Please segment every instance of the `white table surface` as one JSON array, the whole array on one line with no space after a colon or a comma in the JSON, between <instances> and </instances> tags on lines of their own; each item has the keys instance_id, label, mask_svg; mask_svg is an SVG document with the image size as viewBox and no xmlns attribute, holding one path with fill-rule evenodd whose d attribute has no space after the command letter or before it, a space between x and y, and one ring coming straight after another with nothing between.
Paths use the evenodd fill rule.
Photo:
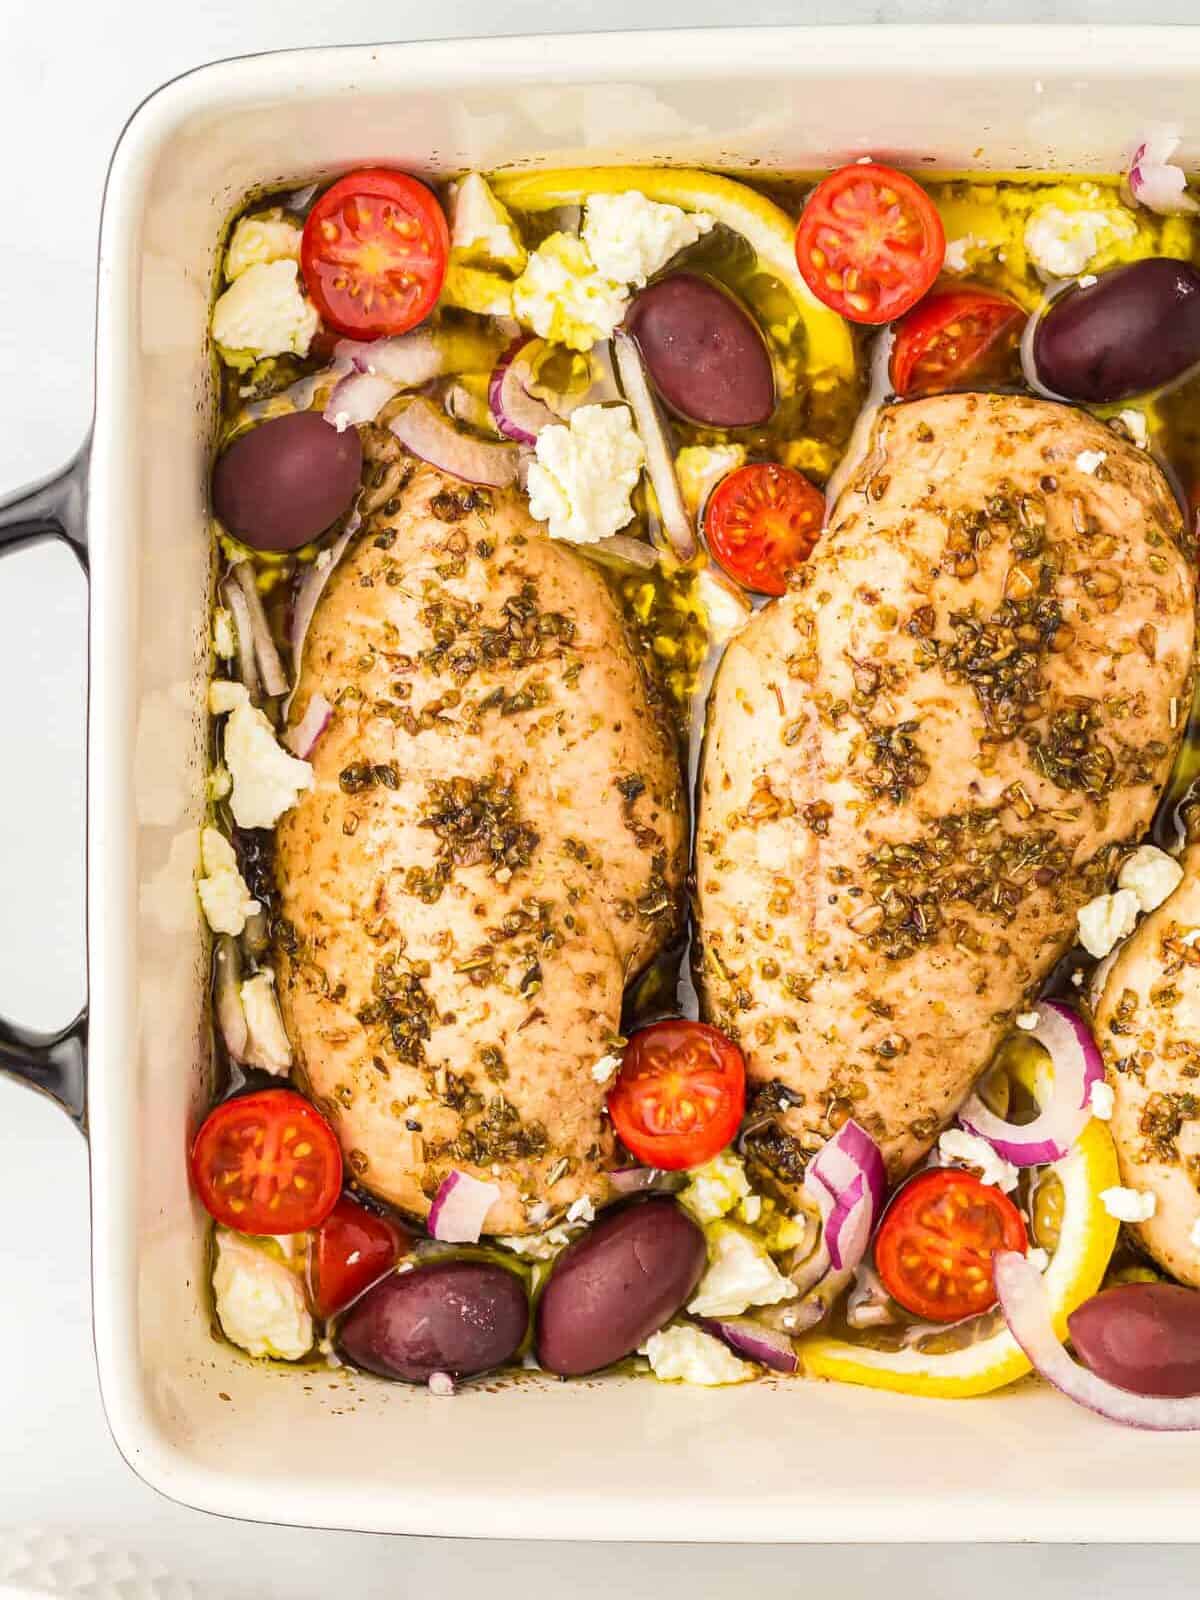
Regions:
<instances>
[{"instance_id":1,"label":"white table surface","mask_svg":"<svg viewBox=\"0 0 1200 1600\"><path fill-rule=\"evenodd\" d=\"M1018 1589L1028 1596L1183 1594L1195 1589L1193 1551L1014 1547L991 1549L606 1547L404 1540L259 1527L216 1520L167 1503L133 1477L110 1443L99 1404L89 1331L85 1144L52 1105L0 1079L0 1528L35 1524L84 1529L153 1554L205 1594L254 1597L284 1591L296 1600L349 1592L363 1596L434 1593L453 1600L485 1590L495 1600L559 1591L577 1598L681 1592L718 1598L759 1585L787 1595L803 1589L851 1600L881 1592L987 1598ZM1065 0L1017 5L995 0L611 0L603 7L562 0L463 1L437 9L398 0L0 0L0 147L6 154L0 186L0 492L47 473L74 451L89 421L95 242L103 177L111 148L130 109L162 80L205 60L268 48L450 33L739 22L918 20L1135 20L1124 0ZM0 582L0 788L0 1010L35 1025L51 1027L72 1015L82 994L82 810L84 585L68 553L45 547L4 561ZM1196 15L1194 0L1155 0L1136 20L1186 21ZM987 1473L986 1461L967 1461L963 1472Z\"/></svg>"}]
</instances>

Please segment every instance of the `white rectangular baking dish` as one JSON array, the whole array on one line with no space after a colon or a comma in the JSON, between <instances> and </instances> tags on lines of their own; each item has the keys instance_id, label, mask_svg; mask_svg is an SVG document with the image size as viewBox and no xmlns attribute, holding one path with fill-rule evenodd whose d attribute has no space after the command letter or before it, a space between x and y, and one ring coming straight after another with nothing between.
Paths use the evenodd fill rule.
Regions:
<instances>
[{"instance_id":1,"label":"white rectangular baking dish","mask_svg":"<svg viewBox=\"0 0 1200 1600\"><path fill-rule=\"evenodd\" d=\"M137 111L122 137L109 178L100 249L96 415L90 459L0 511L0 549L56 532L83 546L84 496L92 578L88 774L90 1062L86 1107L92 1150L95 1334L103 1398L118 1445L135 1470L170 1497L216 1512L278 1522L412 1533L633 1540L1193 1540L1200 1441L1119 1431L1032 1384L988 1400L933 1402L797 1381L709 1392L628 1380L468 1387L451 1401L357 1376L264 1369L214 1339L202 1286L205 1219L187 1191L185 1143L206 1095L205 944L192 886L202 802L209 553L204 512L212 400L205 330L221 225L248 190L380 160L433 176L478 166L668 162L797 172L871 154L914 167L1114 171L1145 123L1173 121L1192 135L1185 160L1200 160L1200 29L1017 27L720 30L400 45L270 55L212 65L165 86ZM0 1064L73 1101L79 1115L83 1019L50 1040L0 1026Z\"/></svg>"}]
</instances>

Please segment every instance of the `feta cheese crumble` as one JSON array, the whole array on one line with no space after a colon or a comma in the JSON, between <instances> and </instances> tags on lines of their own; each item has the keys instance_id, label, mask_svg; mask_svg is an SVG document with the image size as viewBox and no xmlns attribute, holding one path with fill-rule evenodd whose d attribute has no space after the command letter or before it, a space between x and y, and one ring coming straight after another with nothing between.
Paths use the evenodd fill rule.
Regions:
<instances>
[{"instance_id":1,"label":"feta cheese crumble","mask_svg":"<svg viewBox=\"0 0 1200 1600\"><path fill-rule=\"evenodd\" d=\"M245 1237L221 1228L217 1230L217 1257L213 1285L217 1315L227 1338L253 1356L271 1356L286 1360L299 1360L308 1353L313 1344L313 1324L298 1277L283 1263Z\"/></svg>"},{"instance_id":2,"label":"feta cheese crumble","mask_svg":"<svg viewBox=\"0 0 1200 1600\"><path fill-rule=\"evenodd\" d=\"M1107 453L1103 451L1082 451L1075 457L1075 465L1078 470L1087 475L1094 475L1098 469L1107 459Z\"/></svg>"},{"instance_id":3,"label":"feta cheese crumble","mask_svg":"<svg viewBox=\"0 0 1200 1600\"><path fill-rule=\"evenodd\" d=\"M1144 449L1148 447L1148 428L1144 412L1131 408L1122 410L1118 414L1118 418L1124 425L1128 431L1131 438L1137 447Z\"/></svg>"},{"instance_id":4,"label":"feta cheese crumble","mask_svg":"<svg viewBox=\"0 0 1200 1600\"><path fill-rule=\"evenodd\" d=\"M676 474L684 504L693 517L698 517L712 489L728 474L746 463L746 449L738 443L714 446L688 446L678 452L675 459Z\"/></svg>"},{"instance_id":5,"label":"feta cheese crumble","mask_svg":"<svg viewBox=\"0 0 1200 1600\"><path fill-rule=\"evenodd\" d=\"M633 426L630 409L623 405L582 405L574 411L568 423L545 426L537 436L534 461L529 466L527 484L530 512L534 517L548 522L550 537L578 543L593 543L615 533L629 522L634 514L630 497L639 480L644 460L644 448Z\"/></svg>"},{"instance_id":6,"label":"feta cheese crumble","mask_svg":"<svg viewBox=\"0 0 1200 1600\"><path fill-rule=\"evenodd\" d=\"M987 250L989 243L987 239L968 234L948 241L944 252L943 265L945 270L957 274L966 273L969 269L968 253Z\"/></svg>"},{"instance_id":7,"label":"feta cheese crumble","mask_svg":"<svg viewBox=\"0 0 1200 1600\"><path fill-rule=\"evenodd\" d=\"M271 724L262 711L252 705L246 687L220 678L210 684L209 705L213 715L229 714L224 733L224 758L232 779L230 805L236 823L243 828L271 828L296 802L299 795L314 785L312 765L288 754L278 743Z\"/></svg>"},{"instance_id":8,"label":"feta cheese crumble","mask_svg":"<svg viewBox=\"0 0 1200 1600\"><path fill-rule=\"evenodd\" d=\"M1112 949L1133 931L1139 914L1139 903L1135 893L1128 889L1119 889L1116 893L1097 896L1077 912L1079 942L1089 954L1099 959L1107 956Z\"/></svg>"},{"instance_id":9,"label":"feta cheese crumble","mask_svg":"<svg viewBox=\"0 0 1200 1600\"><path fill-rule=\"evenodd\" d=\"M622 1057L617 1054L610 1053L600 1058L591 1069L591 1075L594 1081L603 1086L609 1084L621 1067Z\"/></svg>"},{"instance_id":10,"label":"feta cheese crumble","mask_svg":"<svg viewBox=\"0 0 1200 1600\"><path fill-rule=\"evenodd\" d=\"M1154 1193L1117 1186L1101 1191L1100 1198L1107 1212L1119 1221L1127 1223L1138 1223L1146 1221L1154 1217L1157 1207L1157 1197Z\"/></svg>"},{"instance_id":11,"label":"feta cheese crumble","mask_svg":"<svg viewBox=\"0 0 1200 1600\"><path fill-rule=\"evenodd\" d=\"M742 1203L752 1193L741 1158L726 1149L706 1163L690 1171L688 1184L677 1197L700 1223L713 1222L726 1215Z\"/></svg>"},{"instance_id":12,"label":"feta cheese crumble","mask_svg":"<svg viewBox=\"0 0 1200 1600\"><path fill-rule=\"evenodd\" d=\"M1101 1080L1097 1080L1092 1083L1089 1093L1089 1105L1094 1116L1106 1122L1111 1119L1115 1105L1115 1093L1111 1085Z\"/></svg>"},{"instance_id":13,"label":"feta cheese crumble","mask_svg":"<svg viewBox=\"0 0 1200 1600\"><path fill-rule=\"evenodd\" d=\"M240 872L235 851L229 841L216 828L206 827L201 831L201 856L203 875L198 881L197 888L206 919L212 931L219 934L241 935L248 917L260 909L260 904L252 896Z\"/></svg>"},{"instance_id":14,"label":"feta cheese crumble","mask_svg":"<svg viewBox=\"0 0 1200 1600\"><path fill-rule=\"evenodd\" d=\"M509 211L496 197L485 179L479 173L470 173L454 187L451 200L451 248L456 259L465 265L504 269L519 274L526 264L527 255Z\"/></svg>"},{"instance_id":15,"label":"feta cheese crumble","mask_svg":"<svg viewBox=\"0 0 1200 1600\"><path fill-rule=\"evenodd\" d=\"M254 266L282 260L299 261L302 235L302 228L284 216L280 207L268 211L241 218L235 226L227 248L224 267L226 280L232 282Z\"/></svg>"},{"instance_id":16,"label":"feta cheese crumble","mask_svg":"<svg viewBox=\"0 0 1200 1600\"><path fill-rule=\"evenodd\" d=\"M938 1141L938 1153L943 1165L958 1164L965 1165L977 1170L983 1184L994 1186L1007 1193L1016 1188L1019 1178L1018 1169L1000 1156L986 1140L963 1129L952 1128L943 1132Z\"/></svg>"},{"instance_id":17,"label":"feta cheese crumble","mask_svg":"<svg viewBox=\"0 0 1200 1600\"><path fill-rule=\"evenodd\" d=\"M221 660L230 660L236 655L236 636L231 612L223 607L218 607L214 610L212 635L214 652Z\"/></svg>"},{"instance_id":18,"label":"feta cheese crumble","mask_svg":"<svg viewBox=\"0 0 1200 1600\"><path fill-rule=\"evenodd\" d=\"M694 243L714 226L714 218L703 212L687 212L674 205L652 201L636 189L617 194L594 194L587 199L581 234L596 269L607 278L619 283L641 286L681 250Z\"/></svg>"},{"instance_id":19,"label":"feta cheese crumble","mask_svg":"<svg viewBox=\"0 0 1200 1600\"><path fill-rule=\"evenodd\" d=\"M264 357L288 353L305 356L320 324L318 313L301 291L297 263L289 259L250 265L219 298L213 310L212 333L223 361L242 370Z\"/></svg>"},{"instance_id":20,"label":"feta cheese crumble","mask_svg":"<svg viewBox=\"0 0 1200 1600\"><path fill-rule=\"evenodd\" d=\"M567 1224L582 1223L589 1223L595 1219L595 1209L592 1200L586 1196L581 1196L571 1203L567 1211L565 1220Z\"/></svg>"},{"instance_id":21,"label":"feta cheese crumble","mask_svg":"<svg viewBox=\"0 0 1200 1600\"><path fill-rule=\"evenodd\" d=\"M662 1381L678 1381L701 1386L718 1386L746 1381L754 1376L754 1367L736 1357L721 1341L692 1326L678 1325L652 1335L638 1352L648 1359L655 1377Z\"/></svg>"},{"instance_id":22,"label":"feta cheese crumble","mask_svg":"<svg viewBox=\"0 0 1200 1600\"><path fill-rule=\"evenodd\" d=\"M698 1317L719 1317L739 1315L751 1307L771 1305L797 1297L797 1286L782 1275L763 1246L733 1224L722 1223L708 1229L709 1263L688 1310Z\"/></svg>"},{"instance_id":23,"label":"feta cheese crumble","mask_svg":"<svg viewBox=\"0 0 1200 1600\"><path fill-rule=\"evenodd\" d=\"M1015 1020L1017 1027L1025 1031L1035 1031L1039 1022L1039 1014L1035 1011L1028 1011L1017 1014Z\"/></svg>"},{"instance_id":24,"label":"feta cheese crumble","mask_svg":"<svg viewBox=\"0 0 1200 1600\"><path fill-rule=\"evenodd\" d=\"M608 339L623 316L629 293L624 285L602 276L596 269L582 240L561 231L548 237L528 259L524 271L513 286L512 305L515 316L542 337L580 351L588 351L598 340Z\"/></svg>"},{"instance_id":25,"label":"feta cheese crumble","mask_svg":"<svg viewBox=\"0 0 1200 1600\"><path fill-rule=\"evenodd\" d=\"M1152 912L1172 894L1183 878L1183 869L1177 861L1165 852L1152 845L1142 845L1122 864L1117 880L1119 888L1133 893L1142 912Z\"/></svg>"},{"instance_id":26,"label":"feta cheese crumble","mask_svg":"<svg viewBox=\"0 0 1200 1600\"><path fill-rule=\"evenodd\" d=\"M244 1062L279 1076L286 1076L292 1066L292 1051L279 1008L275 986L275 974L271 969L265 968L239 986L248 1035Z\"/></svg>"},{"instance_id":27,"label":"feta cheese crumble","mask_svg":"<svg viewBox=\"0 0 1200 1600\"><path fill-rule=\"evenodd\" d=\"M1025 249L1034 265L1051 278L1079 277L1101 251L1115 242L1132 240L1138 234L1134 218L1119 210L1067 210L1049 203L1030 214L1024 230Z\"/></svg>"}]
</instances>

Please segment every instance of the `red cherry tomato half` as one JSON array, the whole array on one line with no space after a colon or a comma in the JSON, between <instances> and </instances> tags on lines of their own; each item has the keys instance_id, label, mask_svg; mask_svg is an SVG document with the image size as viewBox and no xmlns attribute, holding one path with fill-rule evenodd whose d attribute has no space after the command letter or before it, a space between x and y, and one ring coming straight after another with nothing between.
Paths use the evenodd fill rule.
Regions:
<instances>
[{"instance_id":1,"label":"red cherry tomato half","mask_svg":"<svg viewBox=\"0 0 1200 1600\"><path fill-rule=\"evenodd\" d=\"M621 1070L608 1096L608 1110L619 1137L632 1154L646 1165L666 1170L682 1170L705 1162L729 1145L740 1124L745 1104L745 1062L739 1047L711 1026L681 1018L658 1022L634 1034L625 1048Z\"/></svg>"},{"instance_id":2,"label":"red cherry tomato half","mask_svg":"<svg viewBox=\"0 0 1200 1600\"><path fill-rule=\"evenodd\" d=\"M1027 1251L1025 1223L1013 1202L996 1187L988 1185L961 1169L945 1168L924 1172L902 1187L887 1210L875 1240L875 1265L890 1296L911 1312L929 1321L950 1322L988 1310L996 1301L992 1257L996 1251Z\"/></svg>"},{"instance_id":3,"label":"red cherry tomato half","mask_svg":"<svg viewBox=\"0 0 1200 1600\"><path fill-rule=\"evenodd\" d=\"M879 325L903 314L926 293L942 268L945 251L944 229L935 205L919 184L906 175L879 163L844 166L823 180L809 196L796 230L795 251L800 273L817 298L853 322Z\"/></svg>"},{"instance_id":4,"label":"red cherry tomato half","mask_svg":"<svg viewBox=\"0 0 1200 1600\"><path fill-rule=\"evenodd\" d=\"M192 1178L204 1206L220 1223L245 1233L279 1235L316 1227L330 1214L341 1190L342 1161L339 1143L329 1124L303 1096L289 1089L272 1089L230 1099L211 1111L196 1135L191 1152Z\"/></svg>"},{"instance_id":5,"label":"red cherry tomato half","mask_svg":"<svg viewBox=\"0 0 1200 1600\"><path fill-rule=\"evenodd\" d=\"M305 222L301 246L301 267L307 290L324 321L343 334L358 339L402 334L417 325L432 311L442 287L449 251L449 233L445 216L435 195L415 178L387 169L364 169L340 179L316 201Z\"/></svg>"},{"instance_id":6,"label":"red cherry tomato half","mask_svg":"<svg viewBox=\"0 0 1200 1600\"><path fill-rule=\"evenodd\" d=\"M900 396L913 396L940 392L991 376L1000 376L1026 317L1021 308L1008 297L980 289L964 288L929 295L898 324L890 368L893 391Z\"/></svg>"},{"instance_id":7,"label":"red cherry tomato half","mask_svg":"<svg viewBox=\"0 0 1200 1600\"><path fill-rule=\"evenodd\" d=\"M412 1238L397 1222L371 1211L344 1193L314 1235L310 1257L310 1278L314 1306L320 1316L327 1319L343 1309L392 1268L411 1246Z\"/></svg>"},{"instance_id":8,"label":"red cherry tomato half","mask_svg":"<svg viewBox=\"0 0 1200 1600\"><path fill-rule=\"evenodd\" d=\"M774 463L749 463L726 476L711 494L704 512L704 529L710 553L733 579L750 590L776 596L786 593L787 574L803 563L811 553L824 523L825 501L823 494L800 472Z\"/></svg>"}]
</instances>

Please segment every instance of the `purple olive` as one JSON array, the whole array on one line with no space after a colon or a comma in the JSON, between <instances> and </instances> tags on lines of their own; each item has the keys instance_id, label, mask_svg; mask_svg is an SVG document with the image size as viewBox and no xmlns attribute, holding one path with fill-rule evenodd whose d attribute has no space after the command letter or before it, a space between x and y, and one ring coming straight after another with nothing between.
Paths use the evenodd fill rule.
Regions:
<instances>
[{"instance_id":1,"label":"purple olive","mask_svg":"<svg viewBox=\"0 0 1200 1600\"><path fill-rule=\"evenodd\" d=\"M1180 1397L1200 1394L1200 1292L1169 1283L1135 1283L1109 1289L1084 1302L1068 1319L1069 1336L1081 1361L1101 1377L1123 1388L1142 1395Z\"/></svg>"},{"instance_id":2,"label":"purple olive","mask_svg":"<svg viewBox=\"0 0 1200 1600\"><path fill-rule=\"evenodd\" d=\"M1157 258L1138 261L1106 272L1090 287L1069 289L1055 299L1041 317L1033 334L1032 354L1034 373L1040 386L1064 399L1100 404L1111 403L1169 385L1200 361L1200 271L1180 260Z\"/></svg>"},{"instance_id":3,"label":"purple olive","mask_svg":"<svg viewBox=\"0 0 1200 1600\"><path fill-rule=\"evenodd\" d=\"M664 402L684 419L711 426L732 428L759 425L771 418L776 402L774 375L770 354L758 323L735 296L705 277L678 272L649 285L635 297L624 323L636 340L653 383Z\"/></svg>"},{"instance_id":4,"label":"purple olive","mask_svg":"<svg viewBox=\"0 0 1200 1600\"><path fill-rule=\"evenodd\" d=\"M237 438L218 458L213 472L212 497L215 515L228 531L258 550L286 551L298 548L328 529L351 505L359 486L362 463L361 443L355 428L339 431L314 410L282 416L263 422Z\"/></svg>"},{"instance_id":5,"label":"purple olive","mask_svg":"<svg viewBox=\"0 0 1200 1600\"><path fill-rule=\"evenodd\" d=\"M627 1357L671 1319L689 1299L706 1266L706 1246L702 1230L669 1198L651 1198L608 1214L558 1256L538 1303L536 1333L539 1364L556 1374L572 1376L595 1371Z\"/></svg>"},{"instance_id":6,"label":"purple olive","mask_svg":"<svg viewBox=\"0 0 1200 1600\"><path fill-rule=\"evenodd\" d=\"M529 1312L525 1288L515 1273L493 1263L454 1258L432 1262L385 1278L352 1305L338 1332L338 1349L350 1363L382 1376L412 1382L426 1382L435 1371L457 1377L474 1376L502 1365L514 1356L527 1333Z\"/></svg>"}]
</instances>

